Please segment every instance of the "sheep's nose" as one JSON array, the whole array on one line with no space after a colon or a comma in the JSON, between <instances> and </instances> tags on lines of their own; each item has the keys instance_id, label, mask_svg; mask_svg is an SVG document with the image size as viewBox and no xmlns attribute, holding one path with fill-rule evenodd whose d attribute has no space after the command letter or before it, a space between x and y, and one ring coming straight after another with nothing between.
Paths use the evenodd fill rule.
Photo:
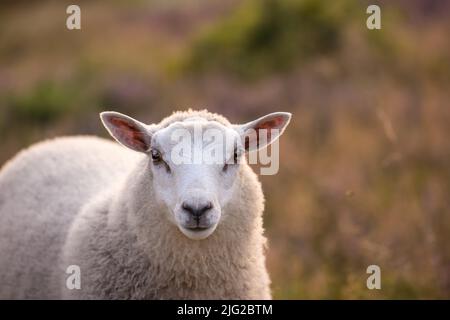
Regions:
<instances>
[{"instance_id":1,"label":"sheep's nose","mask_svg":"<svg viewBox=\"0 0 450 320\"><path fill-rule=\"evenodd\" d=\"M192 204L186 201L185 200L182 204L182 208L188 212L193 216L196 218L198 218L208 211L213 208L213 204L209 201L200 203Z\"/></svg>"}]
</instances>

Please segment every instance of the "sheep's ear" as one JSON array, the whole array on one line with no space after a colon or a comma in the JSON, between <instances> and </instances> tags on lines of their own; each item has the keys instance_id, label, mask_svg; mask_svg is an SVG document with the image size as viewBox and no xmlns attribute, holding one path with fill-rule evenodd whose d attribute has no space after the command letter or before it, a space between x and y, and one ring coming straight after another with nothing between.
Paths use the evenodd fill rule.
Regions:
<instances>
[{"instance_id":1,"label":"sheep's ear","mask_svg":"<svg viewBox=\"0 0 450 320\"><path fill-rule=\"evenodd\" d=\"M246 151L254 151L266 147L276 140L282 134L289 123L292 115L287 112L275 112L262 117L242 125L235 126L235 128L241 136L241 142L243 147L245 147Z\"/></svg>"},{"instance_id":2,"label":"sheep's ear","mask_svg":"<svg viewBox=\"0 0 450 320\"><path fill-rule=\"evenodd\" d=\"M133 150L140 152L146 152L150 149L151 133L146 125L126 115L116 112L101 112L100 117L102 122L112 137L118 141L121 144Z\"/></svg>"}]
</instances>

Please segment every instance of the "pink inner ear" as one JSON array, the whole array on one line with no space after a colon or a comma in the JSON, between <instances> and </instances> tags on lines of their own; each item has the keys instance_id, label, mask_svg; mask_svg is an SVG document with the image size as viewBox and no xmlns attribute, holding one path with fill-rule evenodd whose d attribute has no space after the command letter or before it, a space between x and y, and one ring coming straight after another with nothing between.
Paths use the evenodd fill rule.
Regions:
<instances>
[{"instance_id":1,"label":"pink inner ear","mask_svg":"<svg viewBox=\"0 0 450 320\"><path fill-rule=\"evenodd\" d=\"M272 134L271 129L280 129L282 126L284 122L282 117L274 117L274 118L261 122L257 123L257 125L253 128L256 132L256 137L257 145L258 149L261 146L260 141L260 136L261 132L260 131L261 129L265 129L267 130L266 135L267 133L266 140L268 142L270 142L272 138ZM246 149L248 149L250 145L250 142L248 137L247 137L244 144Z\"/></svg>"},{"instance_id":2,"label":"pink inner ear","mask_svg":"<svg viewBox=\"0 0 450 320\"><path fill-rule=\"evenodd\" d=\"M282 117L276 117L258 124L256 128L254 129L278 129L282 126L283 122L283 121Z\"/></svg>"},{"instance_id":3,"label":"pink inner ear","mask_svg":"<svg viewBox=\"0 0 450 320\"><path fill-rule=\"evenodd\" d=\"M260 146L260 133L261 135L260 129L267 129L266 135L267 133L266 140L268 142L270 142L272 138L272 134L271 129L280 129L283 123L283 119L280 117L276 117L258 124L255 128L257 136L257 143L258 149Z\"/></svg>"},{"instance_id":4,"label":"pink inner ear","mask_svg":"<svg viewBox=\"0 0 450 320\"><path fill-rule=\"evenodd\" d=\"M145 133L143 132L137 127L132 123L123 119L114 117L110 119L110 123L113 125L113 129L114 133L121 142L126 145L144 151L148 148L146 140Z\"/></svg>"}]
</instances>

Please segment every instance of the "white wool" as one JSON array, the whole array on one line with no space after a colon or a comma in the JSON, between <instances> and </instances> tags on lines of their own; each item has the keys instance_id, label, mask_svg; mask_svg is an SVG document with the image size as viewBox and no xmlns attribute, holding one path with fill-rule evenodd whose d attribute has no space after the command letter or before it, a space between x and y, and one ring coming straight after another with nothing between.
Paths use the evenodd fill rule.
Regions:
<instances>
[{"instance_id":1,"label":"white wool","mask_svg":"<svg viewBox=\"0 0 450 320\"><path fill-rule=\"evenodd\" d=\"M226 208L226 216L211 236L201 241L190 240L168 220L160 203L154 200L155 195L149 158L145 154L131 151L113 142L98 138L81 136L55 139L41 143L21 152L3 167L0 173L0 299L32 298L47 299L75 298L80 299L271 299L270 282L266 269L264 252L266 240L263 235L262 216L264 199L260 182L245 161L240 165L237 180L237 188ZM228 121L220 116L206 112L189 111L175 114L161 121L160 126L165 127L175 121L195 116L217 121L231 127ZM66 268L70 265L79 265L81 272L81 289L69 290L66 285Z\"/></svg>"}]
</instances>

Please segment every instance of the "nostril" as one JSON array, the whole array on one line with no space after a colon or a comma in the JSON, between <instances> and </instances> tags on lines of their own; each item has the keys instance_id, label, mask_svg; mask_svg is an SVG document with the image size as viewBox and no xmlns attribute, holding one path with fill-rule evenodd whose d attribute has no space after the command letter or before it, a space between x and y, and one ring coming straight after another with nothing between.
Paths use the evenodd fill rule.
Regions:
<instances>
[{"instance_id":1,"label":"nostril","mask_svg":"<svg viewBox=\"0 0 450 320\"><path fill-rule=\"evenodd\" d=\"M204 205L200 207L196 210L196 214L195 212L194 215L199 216L203 215L205 213L211 209L212 209L213 206L211 202L209 202Z\"/></svg>"},{"instance_id":2,"label":"nostril","mask_svg":"<svg viewBox=\"0 0 450 320\"><path fill-rule=\"evenodd\" d=\"M194 214L194 210L195 211L190 205L185 202L182 203L182 208L192 214Z\"/></svg>"},{"instance_id":3,"label":"nostril","mask_svg":"<svg viewBox=\"0 0 450 320\"><path fill-rule=\"evenodd\" d=\"M205 213L209 210L213 208L213 204L211 202L207 202L206 204L199 206L195 207L185 202L182 203L182 208L188 212L192 215L196 217L199 217Z\"/></svg>"},{"instance_id":4,"label":"nostril","mask_svg":"<svg viewBox=\"0 0 450 320\"><path fill-rule=\"evenodd\" d=\"M212 209L213 205L211 202L208 202L203 209L205 211Z\"/></svg>"}]
</instances>

